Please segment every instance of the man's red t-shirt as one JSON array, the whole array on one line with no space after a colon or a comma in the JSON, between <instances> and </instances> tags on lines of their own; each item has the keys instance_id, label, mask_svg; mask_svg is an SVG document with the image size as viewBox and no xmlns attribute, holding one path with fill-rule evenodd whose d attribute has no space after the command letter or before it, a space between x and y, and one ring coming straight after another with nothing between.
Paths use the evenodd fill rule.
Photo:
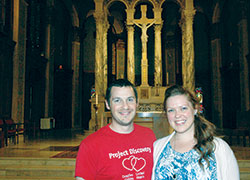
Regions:
<instances>
[{"instance_id":1,"label":"man's red t-shirt","mask_svg":"<svg viewBox=\"0 0 250 180\"><path fill-rule=\"evenodd\" d=\"M92 134L82 141L77 156L75 172L75 176L80 177L86 180L136 180L141 179L146 180L150 180L151 178L153 163L153 143L156 139L154 134L152 130L148 128L134 124L134 129L131 133L127 134L120 134L115 132L110 129L109 125L102 128L96 132Z\"/></svg>"}]
</instances>

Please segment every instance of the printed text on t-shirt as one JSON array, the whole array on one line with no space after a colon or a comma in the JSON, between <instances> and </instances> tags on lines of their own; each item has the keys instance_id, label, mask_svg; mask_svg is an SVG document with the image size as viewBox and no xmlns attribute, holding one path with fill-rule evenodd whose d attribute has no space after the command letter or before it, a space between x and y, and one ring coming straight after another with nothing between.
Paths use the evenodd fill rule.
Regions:
<instances>
[{"instance_id":1,"label":"printed text on t-shirt","mask_svg":"<svg viewBox=\"0 0 250 180\"><path fill-rule=\"evenodd\" d=\"M130 148L132 149L122 151L118 151L114 153L109 153L109 158L112 159L116 158L120 159L121 157L130 155L135 154L149 152L147 153L151 153L151 148L149 147L143 147L145 148L140 148L134 149L136 148Z\"/></svg>"}]
</instances>

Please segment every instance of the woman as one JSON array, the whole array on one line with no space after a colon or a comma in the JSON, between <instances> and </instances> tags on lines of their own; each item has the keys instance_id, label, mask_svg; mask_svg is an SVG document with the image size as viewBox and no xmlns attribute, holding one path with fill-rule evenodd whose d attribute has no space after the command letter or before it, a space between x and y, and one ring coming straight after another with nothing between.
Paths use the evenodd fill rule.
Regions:
<instances>
[{"instance_id":1,"label":"woman","mask_svg":"<svg viewBox=\"0 0 250 180\"><path fill-rule=\"evenodd\" d=\"M237 162L233 152L225 141L220 138L214 136L215 132L215 126L204 118L199 111L200 104L196 96L180 86L175 85L165 90L164 107L169 124L174 130L173 134L158 140L154 143L154 165L152 177L152 180L157 180L161 179L168 180L174 179L183 180L195 180L193 179L202 180L239 180L239 170Z\"/></svg>"}]
</instances>

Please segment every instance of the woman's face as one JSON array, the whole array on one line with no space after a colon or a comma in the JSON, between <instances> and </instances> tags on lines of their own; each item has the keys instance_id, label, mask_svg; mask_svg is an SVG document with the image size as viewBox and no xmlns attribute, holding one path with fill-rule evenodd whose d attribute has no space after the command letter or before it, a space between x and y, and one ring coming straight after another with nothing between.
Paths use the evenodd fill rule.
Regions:
<instances>
[{"instance_id":1,"label":"woman's face","mask_svg":"<svg viewBox=\"0 0 250 180\"><path fill-rule=\"evenodd\" d=\"M167 117L171 127L177 132L175 133L182 133L193 132L194 134L194 116L196 112L197 114L197 110L193 108L193 106L189 100L188 99L186 95L176 95L168 98L166 102L166 111Z\"/></svg>"}]
</instances>

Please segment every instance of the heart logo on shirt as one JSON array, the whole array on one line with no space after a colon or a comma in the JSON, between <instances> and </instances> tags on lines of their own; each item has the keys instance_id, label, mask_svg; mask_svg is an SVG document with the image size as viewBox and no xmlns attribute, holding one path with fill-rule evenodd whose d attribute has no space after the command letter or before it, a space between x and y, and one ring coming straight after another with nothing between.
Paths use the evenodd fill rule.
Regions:
<instances>
[{"instance_id":1,"label":"heart logo on shirt","mask_svg":"<svg viewBox=\"0 0 250 180\"><path fill-rule=\"evenodd\" d=\"M123 167L130 171L135 170L137 172L138 172L144 168L146 164L146 160L143 158L138 158L134 156L130 156L129 158L125 158L122 162Z\"/></svg>"}]
</instances>

